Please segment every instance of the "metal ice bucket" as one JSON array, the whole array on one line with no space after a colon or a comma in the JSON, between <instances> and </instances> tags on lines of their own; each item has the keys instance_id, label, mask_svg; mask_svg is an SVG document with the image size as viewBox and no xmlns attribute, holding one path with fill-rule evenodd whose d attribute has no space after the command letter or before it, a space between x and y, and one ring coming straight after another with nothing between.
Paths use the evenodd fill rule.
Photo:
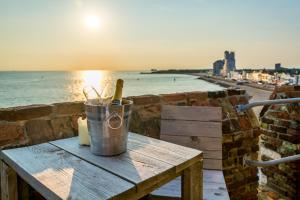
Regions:
<instances>
[{"instance_id":1,"label":"metal ice bucket","mask_svg":"<svg viewBox=\"0 0 300 200\"><path fill-rule=\"evenodd\" d=\"M131 114L132 101L122 100L122 105L118 106L111 105L107 106L85 103L85 110L87 118L88 130L91 138L90 147L91 152L96 155L109 156L117 155L122 153L126 151L127 147L127 143L129 123Z\"/></svg>"}]
</instances>

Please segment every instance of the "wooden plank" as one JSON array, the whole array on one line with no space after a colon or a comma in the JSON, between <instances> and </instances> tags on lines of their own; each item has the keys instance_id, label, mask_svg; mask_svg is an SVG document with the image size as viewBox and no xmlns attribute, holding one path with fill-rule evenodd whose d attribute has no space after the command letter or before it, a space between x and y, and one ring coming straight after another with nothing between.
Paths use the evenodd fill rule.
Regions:
<instances>
[{"instance_id":1,"label":"wooden plank","mask_svg":"<svg viewBox=\"0 0 300 200\"><path fill-rule=\"evenodd\" d=\"M128 139L128 149L132 151L138 152L149 157L158 159L162 161L166 162L176 167L176 172L180 171L199 161L203 158L201 151L194 149L174 144L160 140L143 136L138 134L130 133Z\"/></svg>"},{"instance_id":2,"label":"wooden plank","mask_svg":"<svg viewBox=\"0 0 300 200\"><path fill-rule=\"evenodd\" d=\"M229 195L227 189L222 171L214 170L203 170L203 199L210 200L230 200ZM151 197L149 198L150 200L163 199L181 199L181 177L179 177L174 180L168 183L156 190L151 193Z\"/></svg>"},{"instance_id":3,"label":"wooden plank","mask_svg":"<svg viewBox=\"0 0 300 200\"><path fill-rule=\"evenodd\" d=\"M124 195L134 194L136 189L134 185L114 175L79 158L74 156L67 152L51 144L46 143L43 144L20 148L7 150L3 150L1 153L1 157L27 182L47 199L98 199L119 198Z\"/></svg>"},{"instance_id":4,"label":"wooden plank","mask_svg":"<svg viewBox=\"0 0 300 200\"><path fill-rule=\"evenodd\" d=\"M222 126L221 122L209 122L191 121L171 120L161 120L161 135L168 135L189 136L211 137L221 138L222 136Z\"/></svg>"},{"instance_id":5,"label":"wooden plank","mask_svg":"<svg viewBox=\"0 0 300 200\"><path fill-rule=\"evenodd\" d=\"M181 186L182 195L182 199L185 200L197 199L202 200L203 196L203 187L202 182L203 184L203 179L202 162L198 162L184 170L182 177Z\"/></svg>"},{"instance_id":6,"label":"wooden plank","mask_svg":"<svg viewBox=\"0 0 300 200\"><path fill-rule=\"evenodd\" d=\"M165 141L181 145L186 146L192 145L191 146L191 148L197 148L195 149L201 148L204 150L222 150L222 138L201 137L193 136L185 136L167 135L161 135L160 139L164 140Z\"/></svg>"},{"instance_id":7,"label":"wooden plank","mask_svg":"<svg viewBox=\"0 0 300 200\"><path fill-rule=\"evenodd\" d=\"M209 158L214 159L212 158L218 159L222 159L222 139L220 138L201 137L193 136L179 136L165 135L161 135L160 138L162 140L184 146L197 149L203 151L203 155L204 159Z\"/></svg>"},{"instance_id":8,"label":"wooden plank","mask_svg":"<svg viewBox=\"0 0 300 200\"><path fill-rule=\"evenodd\" d=\"M1 200L17 200L18 198L17 176L16 172L4 162L1 159L1 164L0 162L1 168Z\"/></svg>"},{"instance_id":9,"label":"wooden plank","mask_svg":"<svg viewBox=\"0 0 300 200\"><path fill-rule=\"evenodd\" d=\"M212 159L204 159L203 164L203 168L206 169L218 170L222 170L222 160Z\"/></svg>"},{"instance_id":10,"label":"wooden plank","mask_svg":"<svg viewBox=\"0 0 300 200\"><path fill-rule=\"evenodd\" d=\"M170 175L167 173L171 173L175 174L175 169L174 165L169 164L159 160L155 158L152 158L138 152L129 150L122 154L115 156L111 157L97 156L90 152L90 148L86 146L82 146L78 145L78 138L74 137L50 142L52 144L84 160L110 172L136 185L138 191L142 190L153 185L157 183L162 179ZM131 143L129 139L128 143L129 147ZM139 147L143 149L143 146Z\"/></svg>"},{"instance_id":11,"label":"wooden plank","mask_svg":"<svg viewBox=\"0 0 300 200\"><path fill-rule=\"evenodd\" d=\"M208 107L192 106L194 107L188 106L183 106L164 105L162 108L161 118L164 119L185 120L199 121L208 122L212 122L212 121L216 122L220 122L222 119L222 108L220 107Z\"/></svg>"}]
</instances>

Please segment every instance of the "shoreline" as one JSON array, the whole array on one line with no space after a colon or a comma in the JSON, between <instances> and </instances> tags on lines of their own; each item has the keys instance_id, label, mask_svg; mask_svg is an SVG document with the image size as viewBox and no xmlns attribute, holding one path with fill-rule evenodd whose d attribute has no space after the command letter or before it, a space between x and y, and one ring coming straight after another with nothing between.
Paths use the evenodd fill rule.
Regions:
<instances>
[{"instance_id":1,"label":"shoreline","mask_svg":"<svg viewBox=\"0 0 300 200\"><path fill-rule=\"evenodd\" d=\"M256 83L245 83L242 85L237 85L236 82L237 81L227 80L223 78L217 77L209 77L205 75L195 74L192 75L197 76L198 76L198 79L202 80L219 85L226 88L233 87L247 86L262 90L263 90L271 92L275 89L275 86L269 85L260 85Z\"/></svg>"},{"instance_id":2,"label":"shoreline","mask_svg":"<svg viewBox=\"0 0 300 200\"><path fill-rule=\"evenodd\" d=\"M191 75L199 77L196 79L198 79L209 82L214 84L219 85L225 88L238 88L243 89L247 92L250 97L249 103L250 102L263 101L269 99L275 87L271 88L272 87L264 87L254 83L249 83L241 85L237 85L235 81L229 80L225 80L224 78L214 77L209 77L205 74L201 74L197 73L199 74L188 74L186 75ZM261 106L257 106L259 107L254 107L253 110L256 115L259 119L260 113L263 107Z\"/></svg>"}]
</instances>

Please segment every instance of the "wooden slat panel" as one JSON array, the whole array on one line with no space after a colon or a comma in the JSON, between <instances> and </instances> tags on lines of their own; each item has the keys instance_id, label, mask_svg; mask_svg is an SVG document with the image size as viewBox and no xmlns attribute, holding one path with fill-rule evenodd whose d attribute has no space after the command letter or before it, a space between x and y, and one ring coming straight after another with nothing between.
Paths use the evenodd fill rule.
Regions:
<instances>
[{"instance_id":1,"label":"wooden slat panel","mask_svg":"<svg viewBox=\"0 0 300 200\"><path fill-rule=\"evenodd\" d=\"M203 199L210 200L230 200L222 171L214 170L203 170ZM167 199L166 197L170 197L170 199L181 199L181 189L180 191L181 185L181 178L179 177L174 180L151 193L151 195L150 200Z\"/></svg>"},{"instance_id":2,"label":"wooden slat panel","mask_svg":"<svg viewBox=\"0 0 300 200\"><path fill-rule=\"evenodd\" d=\"M28 147L7 150L1 151L1 156L18 174L38 191L47 199L106 199L115 197L116 198L121 197L118 195L128 195L134 193L136 189L134 184L132 184L108 172L88 163L53 145L47 143Z\"/></svg>"},{"instance_id":3,"label":"wooden slat panel","mask_svg":"<svg viewBox=\"0 0 300 200\"><path fill-rule=\"evenodd\" d=\"M220 122L222 119L222 108L220 107L208 107L192 106L194 107L188 106L181 106L165 105L162 107L162 111L161 118L164 119L187 120L207 122L212 122L212 121L216 122Z\"/></svg>"},{"instance_id":4,"label":"wooden slat panel","mask_svg":"<svg viewBox=\"0 0 300 200\"><path fill-rule=\"evenodd\" d=\"M162 140L173 143L196 149L203 151L203 157L204 159L209 158L222 159L222 139L220 138L199 137L183 136L182 136L160 135L160 139Z\"/></svg>"},{"instance_id":5,"label":"wooden slat panel","mask_svg":"<svg viewBox=\"0 0 300 200\"><path fill-rule=\"evenodd\" d=\"M193 136L186 136L166 135L161 135L160 138L161 139L165 141L181 145L197 149L202 148L201 150L222 150L222 138L201 137Z\"/></svg>"},{"instance_id":6,"label":"wooden slat panel","mask_svg":"<svg viewBox=\"0 0 300 200\"><path fill-rule=\"evenodd\" d=\"M212 159L207 159L209 158L205 159L204 158L203 164L203 168L206 169L218 170L222 170L222 160Z\"/></svg>"},{"instance_id":7,"label":"wooden slat panel","mask_svg":"<svg viewBox=\"0 0 300 200\"><path fill-rule=\"evenodd\" d=\"M207 122L191 121L171 120L161 120L161 135L168 135L189 136L212 137L221 138L222 136L222 127L221 122Z\"/></svg>"}]
</instances>

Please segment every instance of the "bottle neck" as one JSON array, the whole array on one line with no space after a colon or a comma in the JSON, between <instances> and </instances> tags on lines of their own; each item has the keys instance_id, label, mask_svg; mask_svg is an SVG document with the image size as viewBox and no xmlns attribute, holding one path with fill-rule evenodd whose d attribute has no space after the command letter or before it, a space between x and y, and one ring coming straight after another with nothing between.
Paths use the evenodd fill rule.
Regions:
<instances>
[{"instance_id":1,"label":"bottle neck","mask_svg":"<svg viewBox=\"0 0 300 200\"><path fill-rule=\"evenodd\" d=\"M122 79L118 79L116 84L116 88L115 93L112 99L112 104L115 105L121 105L122 97L123 81Z\"/></svg>"}]
</instances>

